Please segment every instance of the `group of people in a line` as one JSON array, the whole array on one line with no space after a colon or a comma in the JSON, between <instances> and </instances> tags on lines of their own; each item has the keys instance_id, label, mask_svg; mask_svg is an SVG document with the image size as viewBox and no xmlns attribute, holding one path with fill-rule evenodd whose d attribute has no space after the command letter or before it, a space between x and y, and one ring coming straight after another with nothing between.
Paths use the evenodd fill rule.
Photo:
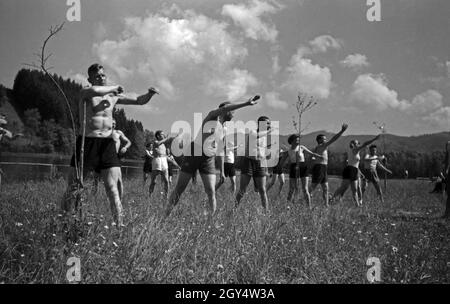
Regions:
<instances>
[{"instance_id":1,"label":"group of people in a line","mask_svg":"<svg viewBox=\"0 0 450 304\"><path fill-rule=\"evenodd\" d=\"M157 177L161 176L165 196L168 200L165 207L165 217L169 216L172 210L176 206L189 183L199 173L208 199L209 215L213 216L216 210L216 190L220 188L228 177L231 182L231 190L235 195L235 206L239 205L246 193L248 186L252 178L264 209L270 208L266 192L279 180L281 190L284 183L283 168L288 163L290 185L288 200L292 201L299 192L299 180L307 204L311 207L311 195L320 184L325 205L342 198L347 189L351 188L353 199L358 206L362 205L362 196L369 182L373 183L382 201L382 193L376 168L392 173L379 161L384 158L377 155L377 147L371 144L381 136L378 136L362 144L355 140L350 141L347 154L347 164L344 170L340 187L329 198L328 175L328 149L348 128L348 124L343 124L341 130L329 140L323 134L316 136L317 145L311 150L300 144L300 138L297 134L289 137L290 148L286 151L277 151L278 164L270 169L273 177L266 186L270 170L266 164L268 144L267 139L274 132L269 116L260 116L257 121L259 126L245 135L248 137L253 136L258 144L251 148L246 140L246 154L240 164L240 174L239 191L237 189L234 151L239 147L225 143L224 153L217 154L216 145L207 141L214 137L217 129L223 130L225 123L232 120L235 111L258 104L259 95L240 103L225 102L209 112L203 121L199 137L191 142L191 151L201 151L201 155L185 155L180 166L175 160L166 144L171 140L160 130L155 133L155 139L146 146L144 170L144 183L150 174L151 181L149 191L150 196L154 191ZM127 140L125 136L114 128L112 115L115 105L146 105L158 91L151 87L147 93L135 98L126 97L121 86L108 86L103 66L94 63L88 70L90 86L82 89L80 104L86 103L86 112L80 114L81 122L86 115L86 124L80 128L84 133L84 171L95 171L101 176L112 210L114 221L119 227L123 225L123 214L121 201L123 192L120 160L119 156L125 152L131 143L120 149L120 141ZM75 170L68 179L68 188L61 207L66 211L74 210L73 195L77 190ZM179 169L176 184L169 197L170 167ZM72 158L72 166L80 163L81 136L79 136L76 146L77 153ZM307 167L305 153L312 157L311 167ZM219 163L219 180L216 182L216 156ZM361 159L360 152L368 147L370 152ZM360 171L361 160L364 165ZM361 184L361 175L365 182ZM311 176L309 184L308 172Z\"/></svg>"}]
</instances>

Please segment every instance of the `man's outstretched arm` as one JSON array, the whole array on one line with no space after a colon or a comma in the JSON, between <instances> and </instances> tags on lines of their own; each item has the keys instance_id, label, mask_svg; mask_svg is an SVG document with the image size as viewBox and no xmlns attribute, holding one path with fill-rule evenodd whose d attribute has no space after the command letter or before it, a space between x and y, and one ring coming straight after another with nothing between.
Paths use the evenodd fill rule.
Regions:
<instances>
[{"instance_id":1,"label":"man's outstretched arm","mask_svg":"<svg viewBox=\"0 0 450 304\"><path fill-rule=\"evenodd\" d=\"M150 88L147 93L136 98L133 98L122 96L118 99L117 104L128 105L146 105L155 94L159 94L157 90L153 88Z\"/></svg>"},{"instance_id":2,"label":"man's outstretched arm","mask_svg":"<svg viewBox=\"0 0 450 304\"><path fill-rule=\"evenodd\" d=\"M210 112L205 120L209 120L215 118L228 112L237 110L244 107L256 105L257 101L260 97L258 95L253 97L252 97L247 101L242 103L234 104L229 104L222 107L214 110Z\"/></svg>"},{"instance_id":3,"label":"man's outstretched arm","mask_svg":"<svg viewBox=\"0 0 450 304\"><path fill-rule=\"evenodd\" d=\"M329 146L342 136L342 135L348 127L348 125L344 123L342 126L341 131L335 135L326 143L325 142L325 147L327 147Z\"/></svg>"}]
</instances>

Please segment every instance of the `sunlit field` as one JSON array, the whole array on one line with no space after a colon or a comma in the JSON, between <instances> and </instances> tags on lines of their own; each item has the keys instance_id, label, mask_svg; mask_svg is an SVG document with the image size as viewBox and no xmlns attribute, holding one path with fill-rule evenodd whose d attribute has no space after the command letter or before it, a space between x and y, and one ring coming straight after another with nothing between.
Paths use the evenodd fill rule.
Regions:
<instances>
[{"instance_id":1,"label":"sunlit field","mask_svg":"<svg viewBox=\"0 0 450 304\"><path fill-rule=\"evenodd\" d=\"M369 257L378 257L381 262L381 283L450 283L450 223L439 219L444 207L441 195L428 194L432 185L426 181L389 181L385 204L381 204L376 198L374 189L370 186L363 208L354 207L348 191L341 204L334 204L328 209L323 206L320 189L315 192L312 211L306 207L303 200L296 204L286 204L287 184L279 197L274 186L269 194L271 210L267 215L261 209L259 199L252 186L238 209L233 212L234 201L228 189L229 181L218 193L218 212L213 225L208 225L205 214L206 198L200 178L198 185L190 185L172 215L163 223L161 214L165 203L160 194L159 184L151 201L148 196L148 186L143 188L141 179L125 180L124 210L126 227L120 233L111 224L111 215L102 184L97 198L88 197L83 205L84 217L79 227L79 239L75 242L65 242L60 229L61 216L57 205L65 187L64 179L50 181L4 184L0 196L0 283L66 283L67 259L73 256L81 258L81 283L324 283L368 283L366 262ZM331 180L331 191L338 187L339 179Z\"/></svg>"}]
</instances>

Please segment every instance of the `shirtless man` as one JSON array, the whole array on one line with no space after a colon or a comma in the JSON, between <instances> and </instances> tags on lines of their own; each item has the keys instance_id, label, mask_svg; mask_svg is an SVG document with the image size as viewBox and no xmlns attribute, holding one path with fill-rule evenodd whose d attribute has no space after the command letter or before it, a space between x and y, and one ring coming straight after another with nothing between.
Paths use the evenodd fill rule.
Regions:
<instances>
[{"instance_id":1,"label":"shirtless man","mask_svg":"<svg viewBox=\"0 0 450 304\"><path fill-rule=\"evenodd\" d=\"M95 171L101 174L109 201L114 221L119 227L123 225L123 219L121 199L118 187L118 181L120 177L120 162L117 155L116 144L112 137L113 129L113 120L112 113L116 104L129 105L146 105L157 92L154 88L150 88L147 93L136 98L128 98L122 95L123 91L122 87L117 85L113 86L107 86L106 76L103 67L98 64L92 64L88 70L88 80L91 86L82 89L81 94L81 99L79 104L80 114L80 121L83 121L83 104L86 104L86 121L84 155L84 173L91 171ZM61 206L64 212L71 212L75 206L74 201L77 194L76 170L72 170L69 176L67 190ZM75 168L75 162L80 163L80 158L82 135L77 138L76 153L77 159L75 160L75 155L72 157L71 166Z\"/></svg>"},{"instance_id":2,"label":"shirtless man","mask_svg":"<svg viewBox=\"0 0 450 304\"><path fill-rule=\"evenodd\" d=\"M224 175L230 179L231 184L230 188L234 197L236 190L236 182L235 159L235 151L238 147L234 145L234 134L227 134L226 127L223 128L225 136L224 142L225 141L224 149L225 153L224 160ZM225 179L219 181L219 182L216 186L216 191L224 184L225 180Z\"/></svg>"},{"instance_id":3,"label":"shirtless man","mask_svg":"<svg viewBox=\"0 0 450 304\"><path fill-rule=\"evenodd\" d=\"M363 196L368 186L370 181L373 184L382 203L384 203L384 200L378 175L377 170L378 167L387 173L392 174L392 172L385 167L381 162L384 158L384 156L377 156L377 146L372 144L369 148L369 154L365 155L363 163L363 168L362 172L365 178L362 184L362 192Z\"/></svg>"},{"instance_id":4,"label":"shirtless man","mask_svg":"<svg viewBox=\"0 0 450 304\"><path fill-rule=\"evenodd\" d=\"M156 182L156 178L160 175L163 184L165 197L167 200L169 181L169 173L167 149L165 145L171 138L166 136L163 131L159 130L155 132L155 139L153 143L153 157L152 164L151 181L149 189L149 196L150 198L155 188Z\"/></svg>"},{"instance_id":5,"label":"shirtless man","mask_svg":"<svg viewBox=\"0 0 450 304\"><path fill-rule=\"evenodd\" d=\"M329 191L327 174L328 162L328 147L338 139L345 131L348 127L348 124L343 124L340 132L333 136L330 141L327 141L326 136L320 133L316 138L318 144L313 152L321 155L321 158L314 158L313 161L311 185L310 193L311 197L318 184L320 184L322 188L323 195L323 199L327 207L329 206L328 189Z\"/></svg>"},{"instance_id":6,"label":"shirtless man","mask_svg":"<svg viewBox=\"0 0 450 304\"><path fill-rule=\"evenodd\" d=\"M266 180L268 175L267 158L267 150L269 147L267 144L267 137L273 130L271 127L271 122L269 118L265 116L258 117L258 129L250 131L250 133L246 134L247 139L246 142L246 154L242 161L241 168L240 187L236 197L236 207L238 207L247 190L248 185L251 179L253 179L256 190L260 196L261 204L266 212L269 208L269 204L267 194ZM256 139L256 147L250 147L250 136Z\"/></svg>"},{"instance_id":7,"label":"shirtless man","mask_svg":"<svg viewBox=\"0 0 450 304\"><path fill-rule=\"evenodd\" d=\"M225 102L219 105L219 108L211 111L202 122L202 128L200 131L201 141L202 147L197 147L202 153L202 155L194 155L196 142L191 142L191 156L185 156L178 178L176 187L170 196L165 213L165 217L169 216L172 210L179 200L196 171L199 171L208 198L209 208L209 218L211 219L216 210L216 200L215 191L216 177L214 148L212 147L211 151L205 151L214 143L205 142L215 135L215 131L223 129L223 124L227 121L231 121L234 115L234 111L248 106L256 105L260 96L255 96L245 102L237 104L233 104L229 102ZM220 156L220 181L225 180L224 167L224 161L222 156ZM216 127L210 127L213 123Z\"/></svg>"}]
</instances>

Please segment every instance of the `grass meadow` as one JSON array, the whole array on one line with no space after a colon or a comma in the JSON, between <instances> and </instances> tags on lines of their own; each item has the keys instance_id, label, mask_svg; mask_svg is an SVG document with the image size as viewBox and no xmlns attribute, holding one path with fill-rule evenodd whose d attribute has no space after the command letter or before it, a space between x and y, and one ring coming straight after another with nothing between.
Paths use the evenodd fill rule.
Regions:
<instances>
[{"instance_id":1,"label":"grass meadow","mask_svg":"<svg viewBox=\"0 0 450 304\"><path fill-rule=\"evenodd\" d=\"M371 185L362 208L354 207L348 191L342 202L327 208L322 205L320 188L314 194L312 211L306 207L303 200L296 204L286 204L287 184L279 197L274 186L269 194L271 213L265 214L261 209L258 195L250 189L239 208L233 212L234 199L228 190L229 182L217 192L218 210L214 225L208 226L205 214L206 198L200 178L198 185L190 185L172 215L163 223L161 215L165 201L156 194L151 201L148 197L148 183L145 189L140 179L125 180L124 210L126 227L120 233L111 224L111 214L102 184L96 198L87 195L83 206L84 218L79 226L80 236L76 243L66 243L60 232L61 217L58 204L65 187L64 179L46 181L4 184L0 196L0 283L66 283L67 261L69 257L79 257L81 262L81 283L191 283L195 284L216 283L368 283L366 262L369 257L378 257L381 262L381 283L450 283L450 223L439 219L444 207L441 195L429 195L431 184L426 181L406 180L389 180L385 204L380 204ZM330 180L330 190L336 189L340 180Z\"/></svg>"}]
</instances>

